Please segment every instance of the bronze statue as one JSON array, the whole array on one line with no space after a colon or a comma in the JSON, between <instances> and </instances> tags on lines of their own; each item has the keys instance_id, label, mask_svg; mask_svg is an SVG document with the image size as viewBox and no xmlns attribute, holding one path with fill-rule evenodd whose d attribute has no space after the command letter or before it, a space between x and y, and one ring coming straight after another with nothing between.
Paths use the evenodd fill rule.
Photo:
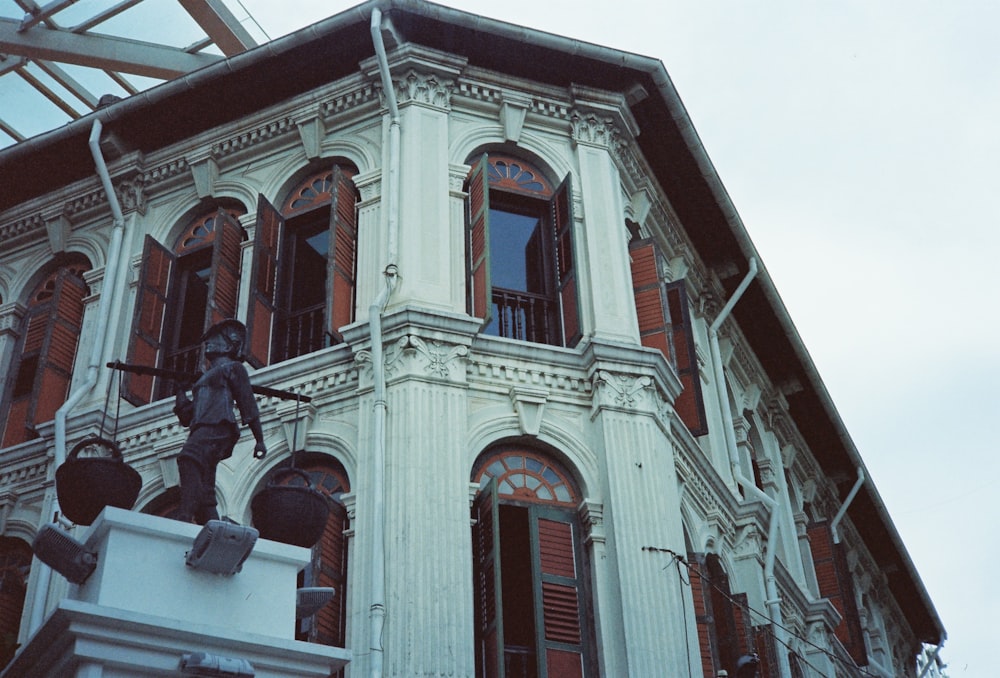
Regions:
<instances>
[{"instance_id":1,"label":"bronze statue","mask_svg":"<svg viewBox=\"0 0 1000 678\"><path fill-rule=\"evenodd\" d=\"M208 368L191 386L193 400L189 399L183 385L177 388L174 411L183 426L190 427L190 433L177 459L180 481L181 498L178 520L204 525L208 520L219 519L215 495L216 468L219 462L231 456L240 433L235 417L234 406L239 410L242 421L255 436L254 458L263 459L266 453L259 412L247 370L243 364L247 329L240 321L230 319L214 324L202 337Z\"/></svg>"}]
</instances>

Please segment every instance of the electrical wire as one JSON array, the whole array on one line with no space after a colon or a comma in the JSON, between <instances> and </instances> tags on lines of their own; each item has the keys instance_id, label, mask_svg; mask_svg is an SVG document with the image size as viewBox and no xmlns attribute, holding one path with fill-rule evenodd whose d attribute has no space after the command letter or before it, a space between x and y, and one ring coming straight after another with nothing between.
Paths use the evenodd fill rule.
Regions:
<instances>
[{"instance_id":1,"label":"electrical wire","mask_svg":"<svg viewBox=\"0 0 1000 678\"><path fill-rule=\"evenodd\" d=\"M679 576L681 572L678 565L683 564L688 570L697 574L702 581L706 582L734 606L738 606L769 622L774 627L781 628L803 643L819 651L835 662L842 665L859 676L876 678L875 674L871 673L866 669L849 662L826 649L797 634L793 629L777 622L765 613L755 609L748 605L734 599L730 593L721 587L702 571L700 567L690 564L683 556L668 548L645 546L641 550L669 554L673 559L671 564L677 563ZM787 643L779 640L773 630L768 630L774 639L783 645L798 658L816 672L822 674L818 669ZM681 576L681 583L690 586L690 580L685 582ZM686 625L686 604L685 607L685 627Z\"/></svg>"}]
</instances>

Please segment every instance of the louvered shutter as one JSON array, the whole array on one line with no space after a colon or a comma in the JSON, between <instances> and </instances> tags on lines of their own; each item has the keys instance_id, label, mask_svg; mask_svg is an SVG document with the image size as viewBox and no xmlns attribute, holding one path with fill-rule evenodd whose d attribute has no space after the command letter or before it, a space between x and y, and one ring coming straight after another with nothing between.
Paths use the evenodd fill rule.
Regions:
<instances>
[{"instance_id":1,"label":"louvered shutter","mask_svg":"<svg viewBox=\"0 0 1000 678\"><path fill-rule=\"evenodd\" d=\"M333 170L331 187L330 226L327 281L327 330L335 343L343 343L343 338L339 329L349 324L353 319L355 296L357 225L356 197L353 181L336 165Z\"/></svg>"},{"instance_id":2,"label":"louvered shutter","mask_svg":"<svg viewBox=\"0 0 1000 678\"><path fill-rule=\"evenodd\" d=\"M675 368L682 383L682 391L674 403L674 409L693 435L701 435L707 432L707 422L702 394L690 312L683 280L665 283L662 268L662 258L654 242L650 239L632 241L629 246L634 297L642 345L660 350Z\"/></svg>"},{"instance_id":3,"label":"louvered shutter","mask_svg":"<svg viewBox=\"0 0 1000 678\"><path fill-rule=\"evenodd\" d=\"M0 536L0 672L13 657L17 648L16 640L18 636L25 598L26 585L33 555L30 546L20 539Z\"/></svg>"},{"instance_id":4,"label":"louvered shutter","mask_svg":"<svg viewBox=\"0 0 1000 678\"><path fill-rule=\"evenodd\" d=\"M213 245L212 264L208 287L208 302L206 312L205 329L222 320L236 318L238 301L241 264L241 244L244 238L244 231L236 219L223 209L219 209L215 218L215 239Z\"/></svg>"},{"instance_id":5,"label":"louvered shutter","mask_svg":"<svg viewBox=\"0 0 1000 678\"><path fill-rule=\"evenodd\" d=\"M577 524L570 513L534 504L529 511L535 591L538 675L550 678L583 678L586 672L588 646L584 637L584 576L582 565L582 554Z\"/></svg>"},{"instance_id":6,"label":"louvered shutter","mask_svg":"<svg viewBox=\"0 0 1000 678\"><path fill-rule=\"evenodd\" d=\"M661 256L658 249L651 239L632 241L629 246L633 289L641 344L645 346L658 349L672 364L676 364L671 344L670 318L661 268Z\"/></svg>"},{"instance_id":7,"label":"louvered shutter","mask_svg":"<svg viewBox=\"0 0 1000 678\"><path fill-rule=\"evenodd\" d=\"M313 586L332 587L336 590L333 599L318 611L315 617L315 641L326 645L343 647L345 643L346 599L346 574L347 560L346 556L347 542L343 532L348 527L347 509L338 502L330 500L330 515L319 543L314 548L319 549Z\"/></svg>"},{"instance_id":8,"label":"louvered shutter","mask_svg":"<svg viewBox=\"0 0 1000 678\"><path fill-rule=\"evenodd\" d=\"M715 678L719 661L711 592L712 590L711 581L707 579L707 571L705 563L705 553L688 553L688 562L691 566L688 570L698 636L703 678Z\"/></svg>"},{"instance_id":9,"label":"louvered shutter","mask_svg":"<svg viewBox=\"0 0 1000 678\"><path fill-rule=\"evenodd\" d=\"M477 676L484 678L505 678L504 663L504 645L499 523L499 508L496 479L492 478L476 499L474 506L473 547L474 551L475 629Z\"/></svg>"},{"instance_id":10,"label":"louvered shutter","mask_svg":"<svg viewBox=\"0 0 1000 678\"><path fill-rule=\"evenodd\" d=\"M7 390L8 406L2 445L6 447L24 442L35 437L34 426L52 419L67 397L82 323L86 285L75 272L64 268L56 276L51 298L29 309L25 323L25 332L21 345L14 379Z\"/></svg>"},{"instance_id":11,"label":"louvered shutter","mask_svg":"<svg viewBox=\"0 0 1000 678\"><path fill-rule=\"evenodd\" d=\"M707 434L707 421L701 387L694 335L686 289L683 279L666 284L665 289L669 317L671 325L671 341L677 372L682 384L683 390L674 403L675 410L694 436Z\"/></svg>"},{"instance_id":12,"label":"louvered shutter","mask_svg":"<svg viewBox=\"0 0 1000 678\"><path fill-rule=\"evenodd\" d=\"M147 234L145 241L128 352L127 362L147 366L159 366L162 337L171 279L175 265L176 256ZM126 373L123 379L122 396L133 405L147 404L153 400L155 379L151 376Z\"/></svg>"},{"instance_id":13,"label":"louvered shutter","mask_svg":"<svg viewBox=\"0 0 1000 678\"><path fill-rule=\"evenodd\" d=\"M830 526L826 520L807 525L807 533L820 595L830 601L841 616L841 620L834 633L859 667L868 663L852 581L842 544L835 544Z\"/></svg>"},{"instance_id":14,"label":"louvered shutter","mask_svg":"<svg viewBox=\"0 0 1000 678\"><path fill-rule=\"evenodd\" d=\"M280 248L284 238L284 219L272 204L259 195L250 290L250 300L247 323L249 342L247 354L248 362L255 367L261 367L270 363L274 323L276 314Z\"/></svg>"},{"instance_id":15,"label":"louvered shutter","mask_svg":"<svg viewBox=\"0 0 1000 678\"><path fill-rule=\"evenodd\" d=\"M64 269L58 276L54 292L45 341L40 354L34 411L31 420L34 425L53 419L58 408L65 402L69 389L83 317L84 301L87 291L85 283L73 272Z\"/></svg>"},{"instance_id":16,"label":"louvered shutter","mask_svg":"<svg viewBox=\"0 0 1000 678\"><path fill-rule=\"evenodd\" d=\"M778 676L777 650L778 646L775 638L773 624L764 624L753 628L753 650L758 655L760 662L757 675L763 678L769 678L773 676ZM794 668L792 672L794 678L795 674ZM786 648L781 649L787 652Z\"/></svg>"},{"instance_id":17,"label":"louvered shutter","mask_svg":"<svg viewBox=\"0 0 1000 678\"><path fill-rule=\"evenodd\" d=\"M484 154L479 161L472 169L467 180L468 202L467 233L467 311L474 317L483 319L482 327L486 327L492 319L492 288L490 254L490 233L488 171L488 158Z\"/></svg>"},{"instance_id":18,"label":"louvered shutter","mask_svg":"<svg viewBox=\"0 0 1000 678\"><path fill-rule=\"evenodd\" d=\"M24 335L21 340L20 348L15 355L20 356L15 363L14 378L6 380L5 401L7 405L2 446L6 447L24 442L32 437L32 432L29 428L30 416L38 369L39 353L45 340L48 317L48 309L47 304L44 309L38 309L33 313L29 312L24 321Z\"/></svg>"},{"instance_id":19,"label":"louvered shutter","mask_svg":"<svg viewBox=\"0 0 1000 678\"><path fill-rule=\"evenodd\" d=\"M557 279L557 291L561 314L564 343L566 347L574 347L582 337L579 317L579 293L574 262L574 247L570 176L568 175L555 192L550 202L554 235Z\"/></svg>"}]
</instances>

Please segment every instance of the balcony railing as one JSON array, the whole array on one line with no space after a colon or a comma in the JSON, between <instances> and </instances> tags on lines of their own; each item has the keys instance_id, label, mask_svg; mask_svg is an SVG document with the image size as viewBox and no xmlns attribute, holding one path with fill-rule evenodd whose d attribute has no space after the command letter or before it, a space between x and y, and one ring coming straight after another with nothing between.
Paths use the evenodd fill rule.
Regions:
<instances>
[{"instance_id":1,"label":"balcony railing","mask_svg":"<svg viewBox=\"0 0 1000 678\"><path fill-rule=\"evenodd\" d=\"M548 344L559 344L558 326L555 320L555 304L549 296L532 293L494 288L492 296L495 331L500 336L525 341Z\"/></svg>"},{"instance_id":2,"label":"balcony railing","mask_svg":"<svg viewBox=\"0 0 1000 678\"><path fill-rule=\"evenodd\" d=\"M534 649L531 647L522 646L504 645L504 666L506 678L537 678L537 667Z\"/></svg>"},{"instance_id":3,"label":"balcony railing","mask_svg":"<svg viewBox=\"0 0 1000 678\"><path fill-rule=\"evenodd\" d=\"M279 355L274 358L275 362L292 358L316 351L331 344L330 337L326 330L326 325L324 321L324 304L320 303L288 315L278 327Z\"/></svg>"}]
</instances>

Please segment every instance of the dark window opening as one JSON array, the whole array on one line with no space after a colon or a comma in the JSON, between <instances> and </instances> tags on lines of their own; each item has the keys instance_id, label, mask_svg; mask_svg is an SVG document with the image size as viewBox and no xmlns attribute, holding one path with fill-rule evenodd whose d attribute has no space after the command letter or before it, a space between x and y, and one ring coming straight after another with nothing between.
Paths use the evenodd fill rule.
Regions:
<instances>
[{"instance_id":1,"label":"dark window opening","mask_svg":"<svg viewBox=\"0 0 1000 678\"><path fill-rule=\"evenodd\" d=\"M174 320L165 324L164 368L185 372L194 372L200 369L201 348L199 340L204 333L208 306L212 256L212 247L206 247L178 257L176 274L173 281L173 288L169 294L170 305L167 317ZM160 382L158 397L168 397L174 393L175 385L172 381L164 380Z\"/></svg>"},{"instance_id":2,"label":"dark window opening","mask_svg":"<svg viewBox=\"0 0 1000 678\"><path fill-rule=\"evenodd\" d=\"M528 513L527 508L502 503L499 507L503 625L504 631L505 675L509 678L537 678L536 659L535 606L531 568L523 566L531 561L531 546Z\"/></svg>"},{"instance_id":3,"label":"dark window opening","mask_svg":"<svg viewBox=\"0 0 1000 678\"><path fill-rule=\"evenodd\" d=\"M286 236L281 264L284 277L279 295L285 310L277 325L276 350L281 359L288 359L315 351L332 344L332 337L326 330L324 319L328 287L329 225L329 215L326 210L319 209L286 222Z\"/></svg>"},{"instance_id":4,"label":"dark window opening","mask_svg":"<svg viewBox=\"0 0 1000 678\"><path fill-rule=\"evenodd\" d=\"M558 306L554 293L554 277L551 265L552 255L551 237L545 237L550 230L547 218L548 202L527 199L515 200L510 195L505 201L503 193L494 193L490 211L490 244L493 312L491 322L484 328L483 333L537 343L558 344L560 335L558 320Z\"/></svg>"}]
</instances>

